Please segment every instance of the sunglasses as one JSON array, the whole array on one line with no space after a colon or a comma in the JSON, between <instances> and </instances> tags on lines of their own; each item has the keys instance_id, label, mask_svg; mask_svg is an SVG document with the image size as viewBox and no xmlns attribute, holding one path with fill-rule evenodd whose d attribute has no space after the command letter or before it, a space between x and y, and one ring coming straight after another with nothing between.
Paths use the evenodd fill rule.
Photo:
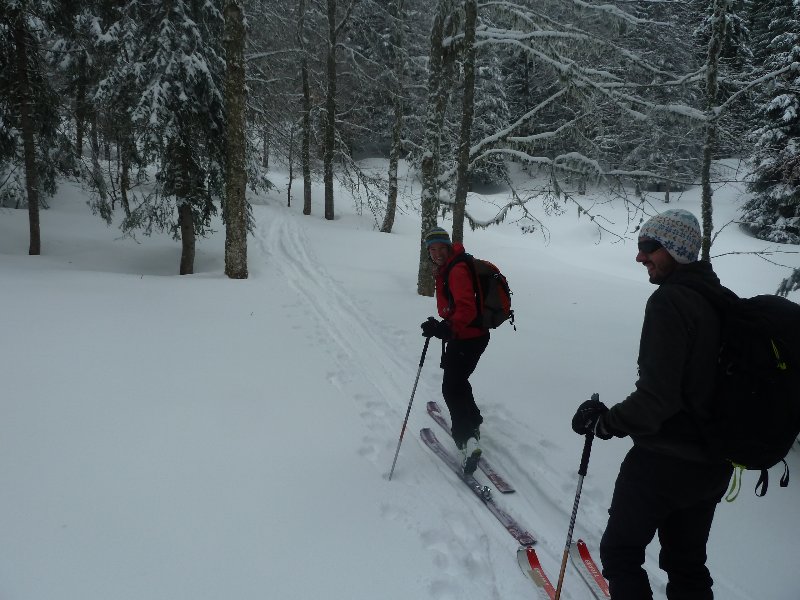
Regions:
<instances>
[{"instance_id":1,"label":"sunglasses","mask_svg":"<svg viewBox=\"0 0 800 600\"><path fill-rule=\"evenodd\" d=\"M663 247L661 243L655 240L646 239L638 241L638 250L643 253L647 254L651 254Z\"/></svg>"}]
</instances>

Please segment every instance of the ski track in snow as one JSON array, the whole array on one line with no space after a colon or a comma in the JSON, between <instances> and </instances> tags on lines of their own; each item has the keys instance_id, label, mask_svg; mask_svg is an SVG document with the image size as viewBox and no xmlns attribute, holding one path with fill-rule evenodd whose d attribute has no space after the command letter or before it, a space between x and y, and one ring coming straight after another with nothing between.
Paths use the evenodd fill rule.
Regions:
<instances>
[{"instance_id":1,"label":"ski track in snow","mask_svg":"<svg viewBox=\"0 0 800 600\"><path fill-rule=\"evenodd\" d=\"M329 382L344 394L351 396L362 411L359 415L367 421L380 440L369 437L364 439L360 453L373 460L377 456L384 438L380 435L391 407L379 400L396 395L397 389L394 374L405 367L392 358L391 348L378 337L369 333L379 325L375 323L364 324L366 317L339 283L332 278L311 251L303 230L290 213L276 209L271 212L268 229L265 233L257 232L257 239L270 265L275 267L297 293L310 315L314 316L315 336L318 340L334 341L340 350L334 358L337 369L327 374ZM379 368L384 376L379 379L373 376L374 370L360 368L364 361Z\"/></svg>"},{"instance_id":2,"label":"ski track in snow","mask_svg":"<svg viewBox=\"0 0 800 600\"><path fill-rule=\"evenodd\" d=\"M333 278L313 252L304 227L297 216L276 203L263 207L270 215L257 221L268 225L253 232L266 264L275 269L296 293L308 316L302 326L311 343L333 340L338 351L331 358L335 368L326 375L330 383L342 396L351 398L369 433L363 436L358 451L385 478L391 464L413 379L408 374L415 373L419 365L410 360L403 360L384 337L373 334L386 328L357 305L344 286ZM422 444L417 435L414 418L409 419L398 462L409 464L422 453L425 458L416 462L424 469L407 468L389 484L415 488L413 505L388 499L381 507L381 515L415 529L442 576L426 583L431 599L454 600L463 596L465 586L474 591L476 584L486 590L487 598L499 598L522 593L537 594L516 565L516 543L496 520ZM519 491L511 496L496 495L499 504L535 535L539 534L538 522L565 522L564 491L557 488L546 464L546 448L537 448L534 442L509 448L494 443L494 439L527 439L531 434L514 430L521 426L497 404L487 406L492 418L492 433L483 446ZM540 539L539 552L552 579L557 579L562 547L560 540ZM578 576L574 572L565 581L562 598L580 600L592 598L582 584L571 583ZM419 381L417 396L425 395L423 378ZM419 511L433 514L421 524Z\"/></svg>"},{"instance_id":3,"label":"ski track in snow","mask_svg":"<svg viewBox=\"0 0 800 600\"><path fill-rule=\"evenodd\" d=\"M327 374L328 381L344 396L352 399L369 432L361 441L358 454L373 463L384 479L391 464L406 407L398 399L407 399L413 382L407 374L416 372L418 364L396 358L397 353L384 338L373 333L385 328L359 308L343 286L332 277L312 251L303 226L293 214L279 206L269 205L269 218L259 219L259 223L268 223L264 230L258 228L254 234L265 261L276 269L298 296L311 319L306 319L305 327L313 323L308 334L312 344L315 340L335 341L339 350L331 359L336 368ZM506 548L509 562L513 557L514 542L488 512L452 475L446 467L436 464L437 459L424 450L410 418L398 461L409 463L423 451L425 460L417 462L426 469L403 469L401 482L398 467L391 485L413 486L420 490L440 488L443 480L452 481L447 502L443 508L438 496L420 492L418 503L412 507L388 500L380 509L384 516L416 529L433 562L444 576L427 583L431 597L440 600L455 600L463 596L463 585L486 587L490 598L499 597L495 560L485 560L496 551L498 537ZM415 515L420 511L433 512L435 527L423 526ZM416 395L421 396L423 384L421 379ZM454 501L459 510L452 510Z\"/></svg>"}]
</instances>

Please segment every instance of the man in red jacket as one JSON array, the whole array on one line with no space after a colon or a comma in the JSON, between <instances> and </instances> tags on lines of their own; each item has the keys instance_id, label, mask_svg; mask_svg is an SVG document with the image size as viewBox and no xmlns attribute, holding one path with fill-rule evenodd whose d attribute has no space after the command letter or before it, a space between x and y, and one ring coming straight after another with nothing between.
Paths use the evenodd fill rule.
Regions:
<instances>
[{"instance_id":1,"label":"man in red jacket","mask_svg":"<svg viewBox=\"0 0 800 600\"><path fill-rule=\"evenodd\" d=\"M436 265L436 296L438 312L442 320L438 321L432 317L422 324L423 336L441 338L444 343L441 366L443 370L442 394L450 413L452 437L462 453L465 474L474 472L481 456L479 427L483 420L474 398L469 380L489 342L490 337L489 330L478 327L473 324L478 314L472 275L464 259L465 251L461 243L452 244L448 234L444 229L437 227L430 230L424 238L431 259Z\"/></svg>"}]
</instances>

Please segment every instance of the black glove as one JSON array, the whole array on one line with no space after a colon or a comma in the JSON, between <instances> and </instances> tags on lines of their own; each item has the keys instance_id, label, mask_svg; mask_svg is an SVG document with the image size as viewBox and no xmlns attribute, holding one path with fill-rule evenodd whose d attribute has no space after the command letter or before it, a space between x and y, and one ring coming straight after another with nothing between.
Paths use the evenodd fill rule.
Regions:
<instances>
[{"instance_id":1,"label":"black glove","mask_svg":"<svg viewBox=\"0 0 800 600\"><path fill-rule=\"evenodd\" d=\"M602 417L608 410L605 404L595 397L582 403L577 410L572 420L572 429L580 435L593 434L600 438L606 440L614 436L603 426Z\"/></svg>"},{"instance_id":2,"label":"black glove","mask_svg":"<svg viewBox=\"0 0 800 600\"><path fill-rule=\"evenodd\" d=\"M427 338L434 337L444 340L449 340L452 334L448 323L444 320L438 321L433 317L429 317L426 321L421 324L422 331L422 335Z\"/></svg>"}]
</instances>

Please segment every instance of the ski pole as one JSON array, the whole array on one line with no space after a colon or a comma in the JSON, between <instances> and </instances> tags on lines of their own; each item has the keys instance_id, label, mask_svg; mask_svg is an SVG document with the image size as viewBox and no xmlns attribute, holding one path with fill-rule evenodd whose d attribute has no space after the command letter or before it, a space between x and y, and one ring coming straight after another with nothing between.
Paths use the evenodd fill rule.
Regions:
<instances>
[{"instance_id":1,"label":"ski pole","mask_svg":"<svg viewBox=\"0 0 800 600\"><path fill-rule=\"evenodd\" d=\"M411 395L401 430L396 451L390 472L388 478L391 482L392 475L398 458L400 448L406 428L415 394L429 343L431 338L427 336L419 363L419 366L414 383Z\"/></svg>"},{"instance_id":2,"label":"ski pole","mask_svg":"<svg viewBox=\"0 0 800 600\"><path fill-rule=\"evenodd\" d=\"M590 432L585 435L585 441L578 473L579 475L577 488L564 551L555 596L555 600L560 600L564 577L569 553L572 541L572 537L576 519L584 477L587 475L588 466L594 434ZM592 400L599 400L599 394L595 393L591 395Z\"/></svg>"}]
</instances>

